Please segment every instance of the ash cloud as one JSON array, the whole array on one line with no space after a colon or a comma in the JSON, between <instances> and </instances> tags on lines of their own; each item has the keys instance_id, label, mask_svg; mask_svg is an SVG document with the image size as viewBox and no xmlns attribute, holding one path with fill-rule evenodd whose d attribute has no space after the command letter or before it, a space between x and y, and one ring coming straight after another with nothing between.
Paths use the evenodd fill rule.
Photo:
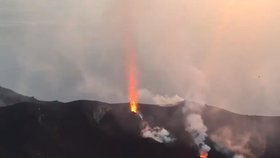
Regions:
<instances>
[{"instance_id":1,"label":"ash cloud","mask_svg":"<svg viewBox=\"0 0 280 158\"><path fill-rule=\"evenodd\" d=\"M133 37L137 52L138 77L139 87L148 89L155 94L163 94L167 96L183 96L187 94L187 98L194 98L192 90L197 91L203 91L204 100L207 104L216 105L239 113L269 115L280 115L280 109L278 105L280 89L279 85L280 75L274 71L280 69L279 58L279 47L278 43L280 28L278 9L280 2L270 0L263 2L256 2L248 5L246 1L235 1L235 2L215 0L210 2L205 0L195 2L191 1L156 0L147 2L139 1L133 2L129 21L133 24ZM123 16L123 9L127 1L98 0L93 2L89 1L48 1L15 0L0 2L1 6L0 15L0 80L1 86L7 87L24 94L46 100L56 100L67 101L79 99L96 99L111 102L122 102L127 101L127 91L125 51L123 47L124 33L128 26L126 17ZM195 87L201 87L200 76L204 76L207 86L199 90ZM159 98L164 103L165 99Z\"/></svg>"}]
</instances>

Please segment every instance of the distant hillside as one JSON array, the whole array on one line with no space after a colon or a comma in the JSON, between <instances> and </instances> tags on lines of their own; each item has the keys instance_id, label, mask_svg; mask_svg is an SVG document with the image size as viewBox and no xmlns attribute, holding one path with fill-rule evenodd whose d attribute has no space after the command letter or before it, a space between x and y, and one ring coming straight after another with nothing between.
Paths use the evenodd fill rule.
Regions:
<instances>
[{"instance_id":1,"label":"distant hillside","mask_svg":"<svg viewBox=\"0 0 280 158\"><path fill-rule=\"evenodd\" d=\"M28 97L17 93L11 90L6 88L0 87L0 106L4 106L11 105L22 102L37 102L38 100L33 97Z\"/></svg>"}]
</instances>

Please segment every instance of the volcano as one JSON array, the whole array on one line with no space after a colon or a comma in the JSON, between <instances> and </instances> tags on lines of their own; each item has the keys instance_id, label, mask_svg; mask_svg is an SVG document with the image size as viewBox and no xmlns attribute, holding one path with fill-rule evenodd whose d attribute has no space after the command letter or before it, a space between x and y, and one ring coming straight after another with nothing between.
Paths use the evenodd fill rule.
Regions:
<instances>
[{"instance_id":1,"label":"volcano","mask_svg":"<svg viewBox=\"0 0 280 158\"><path fill-rule=\"evenodd\" d=\"M7 158L84 158L142 158L146 157L171 158L199 158L198 150L191 137L185 130L185 117L182 112L182 109L187 102L182 102L170 107L161 107L156 105L140 104L139 108L145 120L149 122L150 126L159 126L168 130L177 140L167 144L157 142L149 138L144 138L140 135L141 131L141 119L133 113L131 113L128 107L129 103L110 104L97 101L92 101L80 100L67 103L55 102L21 102L8 106L0 108L0 157ZM257 157L264 158L279 158L280 154L278 150L280 147L280 117L272 117L239 115L213 106L205 105L201 114L205 124L208 128L208 137L206 141L212 148L208 154L208 158L225 158L232 157L237 152L242 151L237 148L232 148L237 151L226 151L220 145L226 146L230 145L234 146L238 143L242 144L245 141L237 138L242 138L250 133L255 133L250 135L246 147L256 154ZM229 144L223 144L223 140L230 136L236 138L237 142L233 141Z\"/></svg>"},{"instance_id":2,"label":"volcano","mask_svg":"<svg viewBox=\"0 0 280 158\"><path fill-rule=\"evenodd\" d=\"M0 87L0 106L6 106L11 105L22 102L39 102L38 100L33 97L28 97L21 94L15 92L9 89L2 87Z\"/></svg>"}]
</instances>

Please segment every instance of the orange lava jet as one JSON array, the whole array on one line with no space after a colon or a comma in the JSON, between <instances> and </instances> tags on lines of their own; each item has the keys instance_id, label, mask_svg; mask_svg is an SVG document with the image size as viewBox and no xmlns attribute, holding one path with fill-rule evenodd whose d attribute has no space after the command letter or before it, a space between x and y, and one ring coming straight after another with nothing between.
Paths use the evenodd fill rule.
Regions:
<instances>
[{"instance_id":1,"label":"orange lava jet","mask_svg":"<svg viewBox=\"0 0 280 158\"><path fill-rule=\"evenodd\" d=\"M138 110L138 103L137 89L136 64L136 59L134 46L131 38L127 38L126 43L127 56L128 64L128 89L129 97L130 107L130 111L135 113L139 113Z\"/></svg>"},{"instance_id":2,"label":"orange lava jet","mask_svg":"<svg viewBox=\"0 0 280 158\"><path fill-rule=\"evenodd\" d=\"M138 107L137 100L138 102L137 91L137 84L135 70L135 65L132 63L130 63L129 74L129 78L128 85L129 83L128 88L129 94L130 110L131 112L138 113Z\"/></svg>"},{"instance_id":3,"label":"orange lava jet","mask_svg":"<svg viewBox=\"0 0 280 158\"><path fill-rule=\"evenodd\" d=\"M128 70L127 68L128 74L128 88L130 107L130 111L136 113L136 114L140 114L138 110L138 103L137 88L137 84L136 59L136 55L135 36L134 28L133 19L131 16L133 13L133 5L130 1L126 1L124 8L124 21L126 25L126 29L124 33L124 44L127 58Z\"/></svg>"},{"instance_id":4,"label":"orange lava jet","mask_svg":"<svg viewBox=\"0 0 280 158\"><path fill-rule=\"evenodd\" d=\"M208 153L203 151L201 151L200 154L200 158L207 158L208 157Z\"/></svg>"}]
</instances>

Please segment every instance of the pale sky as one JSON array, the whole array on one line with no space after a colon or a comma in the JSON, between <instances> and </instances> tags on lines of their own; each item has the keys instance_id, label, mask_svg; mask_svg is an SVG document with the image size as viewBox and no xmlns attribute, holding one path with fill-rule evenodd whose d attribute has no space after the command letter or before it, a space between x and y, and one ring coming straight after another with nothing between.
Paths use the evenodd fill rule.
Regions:
<instances>
[{"instance_id":1,"label":"pale sky","mask_svg":"<svg viewBox=\"0 0 280 158\"><path fill-rule=\"evenodd\" d=\"M179 97L224 108L238 113L268 115L280 115L280 43L280 0L129 0L61 0L57 1L41 0L0 0L0 86L7 87L23 94L32 96L44 100L52 100L69 101L79 99L86 99L110 102L124 102L128 101L126 72L127 66L124 44L125 33L128 28L133 30L132 36L137 57L138 81L139 96L142 102L152 102L152 98L162 96Z\"/></svg>"}]
</instances>

